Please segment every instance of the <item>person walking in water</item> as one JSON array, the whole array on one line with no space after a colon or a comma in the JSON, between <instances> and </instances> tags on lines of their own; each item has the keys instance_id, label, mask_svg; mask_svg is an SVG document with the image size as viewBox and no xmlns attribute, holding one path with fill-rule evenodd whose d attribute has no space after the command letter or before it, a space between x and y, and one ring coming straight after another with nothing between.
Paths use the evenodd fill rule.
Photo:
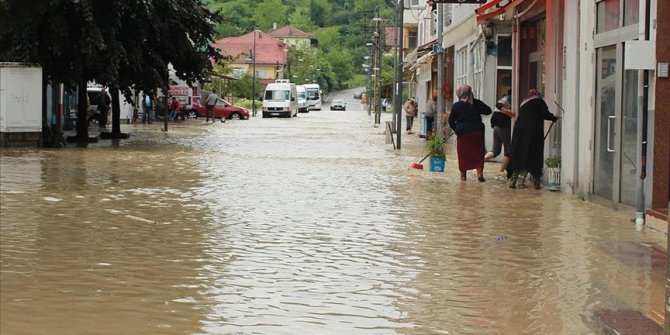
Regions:
<instances>
[{"instance_id":1,"label":"person walking in water","mask_svg":"<svg viewBox=\"0 0 670 335\"><path fill-rule=\"evenodd\" d=\"M208 122L211 116L212 122L215 122L215 119L213 115L214 109L217 102L220 99L215 89L207 97L205 105L206 105L206 122ZM222 122L225 122L225 118L222 117Z\"/></svg>"},{"instance_id":2,"label":"person walking in water","mask_svg":"<svg viewBox=\"0 0 670 335\"><path fill-rule=\"evenodd\" d=\"M449 125L454 131L457 136L457 152L459 168L462 182L466 180L467 170L475 169L477 173L478 182L486 182L483 174L485 146L484 145L484 133L485 127L482 121L481 115L490 115L492 112L491 108L479 99L475 99L473 94L472 89L469 85L462 85L456 91L459 101L453 104L451 112L448 118Z\"/></svg>"},{"instance_id":3,"label":"person walking in water","mask_svg":"<svg viewBox=\"0 0 670 335\"><path fill-rule=\"evenodd\" d=\"M541 93L536 89L531 89L527 98L521 103L518 116L514 128L511 145L511 152L508 169L508 175L511 179L509 188L517 188L517 181L520 175L523 179L521 186L528 172L532 175L535 189L541 189L541 180L543 168L544 150L544 121L547 120L554 122L558 119L554 114L550 113L547 105L543 99Z\"/></svg>"},{"instance_id":4,"label":"person walking in water","mask_svg":"<svg viewBox=\"0 0 670 335\"><path fill-rule=\"evenodd\" d=\"M511 118L515 117L516 113L511 109L511 105L507 96L503 96L496 104L496 109L493 113L490 120L491 126L493 129L493 146L491 151L487 152L484 157L485 161L491 160L499 155L504 147L503 157L499 172L502 177L495 177L504 179L509 161L511 137Z\"/></svg>"},{"instance_id":5,"label":"person walking in water","mask_svg":"<svg viewBox=\"0 0 670 335\"><path fill-rule=\"evenodd\" d=\"M406 128L407 134L413 134L412 129L414 118L416 115L416 105L414 100L411 96L407 101L404 106L406 118Z\"/></svg>"}]
</instances>

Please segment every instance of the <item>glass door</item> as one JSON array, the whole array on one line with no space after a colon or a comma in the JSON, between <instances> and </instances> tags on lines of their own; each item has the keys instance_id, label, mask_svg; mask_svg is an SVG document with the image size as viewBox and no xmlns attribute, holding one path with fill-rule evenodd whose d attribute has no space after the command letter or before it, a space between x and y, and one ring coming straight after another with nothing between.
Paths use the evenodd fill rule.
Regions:
<instances>
[{"instance_id":1,"label":"glass door","mask_svg":"<svg viewBox=\"0 0 670 335\"><path fill-rule=\"evenodd\" d=\"M611 201L617 199L614 192L618 190L618 184L615 179L617 175L615 171L618 159L617 132L617 105L617 90L617 45L613 45L597 49L596 86L596 107L594 169L594 188L593 193L598 196Z\"/></svg>"}]
</instances>

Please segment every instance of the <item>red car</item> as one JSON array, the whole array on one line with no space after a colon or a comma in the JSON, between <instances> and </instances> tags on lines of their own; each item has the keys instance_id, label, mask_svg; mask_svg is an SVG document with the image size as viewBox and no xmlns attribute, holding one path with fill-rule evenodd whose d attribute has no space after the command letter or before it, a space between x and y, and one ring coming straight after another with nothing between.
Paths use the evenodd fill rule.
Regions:
<instances>
[{"instance_id":1,"label":"red car","mask_svg":"<svg viewBox=\"0 0 670 335\"><path fill-rule=\"evenodd\" d=\"M219 99L216 104L214 109L213 116L215 118L235 119L236 120L242 119L244 120L249 119L249 112L245 109L231 104L223 99ZM199 97L193 97L193 101L192 108L189 112L189 117L197 118L198 117L206 117L206 106L199 104Z\"/></svg>"}]
</instances>

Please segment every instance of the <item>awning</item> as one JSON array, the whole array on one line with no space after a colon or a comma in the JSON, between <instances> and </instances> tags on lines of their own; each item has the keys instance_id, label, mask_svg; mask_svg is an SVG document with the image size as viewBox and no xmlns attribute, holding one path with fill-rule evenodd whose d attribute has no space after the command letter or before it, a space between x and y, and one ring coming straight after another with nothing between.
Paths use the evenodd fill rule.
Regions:
<instances>
[{"instance_id":1,"label":"awning","mask_svg":"<svg viewBox=\"0 0 670 335\"><path fill-rule=\"evenodd\" d=\"M476 33L478 28L476 18L474 13L473 13L467 17L459 22L451 25L445 30L443 40L443 47L446 48L450 47L454 45L460 41L465 39L471 36Z\"/></svg>"},{"instance_id":2,"label":"awning","mask_svg":"<svg viewBox=\"0 0 670 335\"><path fill-rule=\"evenodd\" d=\"M496 16L503 14L507 11L512 9L521 4L524 0L490 0L490 1L482 5L478 8L475 11L477 15L477 23L482 24L487 22Z\"/></svg>"},{"instance_id":3,"label":"awning","mask_svg":"<svg viewBox=\"0 0 670 335\"><path fill-rule=\"evenodd\" d=\"M422 58L425 54L431 52L433 47L437 42L437 40L433 40L418 47L409 54L408 54L404 60L405 66L404 64L404 69L415 69L418 65L418 60Z\"/></svg>"}]
</instances>

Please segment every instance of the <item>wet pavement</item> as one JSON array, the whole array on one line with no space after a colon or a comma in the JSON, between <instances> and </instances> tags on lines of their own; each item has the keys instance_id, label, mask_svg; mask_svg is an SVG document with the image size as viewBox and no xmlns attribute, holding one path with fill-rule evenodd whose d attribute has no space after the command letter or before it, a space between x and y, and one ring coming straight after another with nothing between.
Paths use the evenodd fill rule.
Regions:
<instances>
[{"instance_id":1,"label":"wet pavement","mask_svg":"<svg viewBox=\"0 0 670 335\"><path fill-rule=\"evenodd\" d=\"M508 188L506 183L494 180L497 163L486 164L487 183L478 183L472 174L467 182L460 182L453 144L448 145L446 173L412 170L408 166L422 157L423 139L404 136L401 152L384 143L383 127L375 128L350 91L341 94L348 103L347 111L315 111L290 119L263 118L206 124L200 119L171 124L166 134L157 123L122 125L132 138L114 144L106 139L82 149L3 150L0 156L0 333L6 334L591 334L602 329L601 315L628 309L657 324L663 320L665 236L650 230L636 231L629 215L584 202L574 196L540 190Z\"/></svg>"}]
</instances>

